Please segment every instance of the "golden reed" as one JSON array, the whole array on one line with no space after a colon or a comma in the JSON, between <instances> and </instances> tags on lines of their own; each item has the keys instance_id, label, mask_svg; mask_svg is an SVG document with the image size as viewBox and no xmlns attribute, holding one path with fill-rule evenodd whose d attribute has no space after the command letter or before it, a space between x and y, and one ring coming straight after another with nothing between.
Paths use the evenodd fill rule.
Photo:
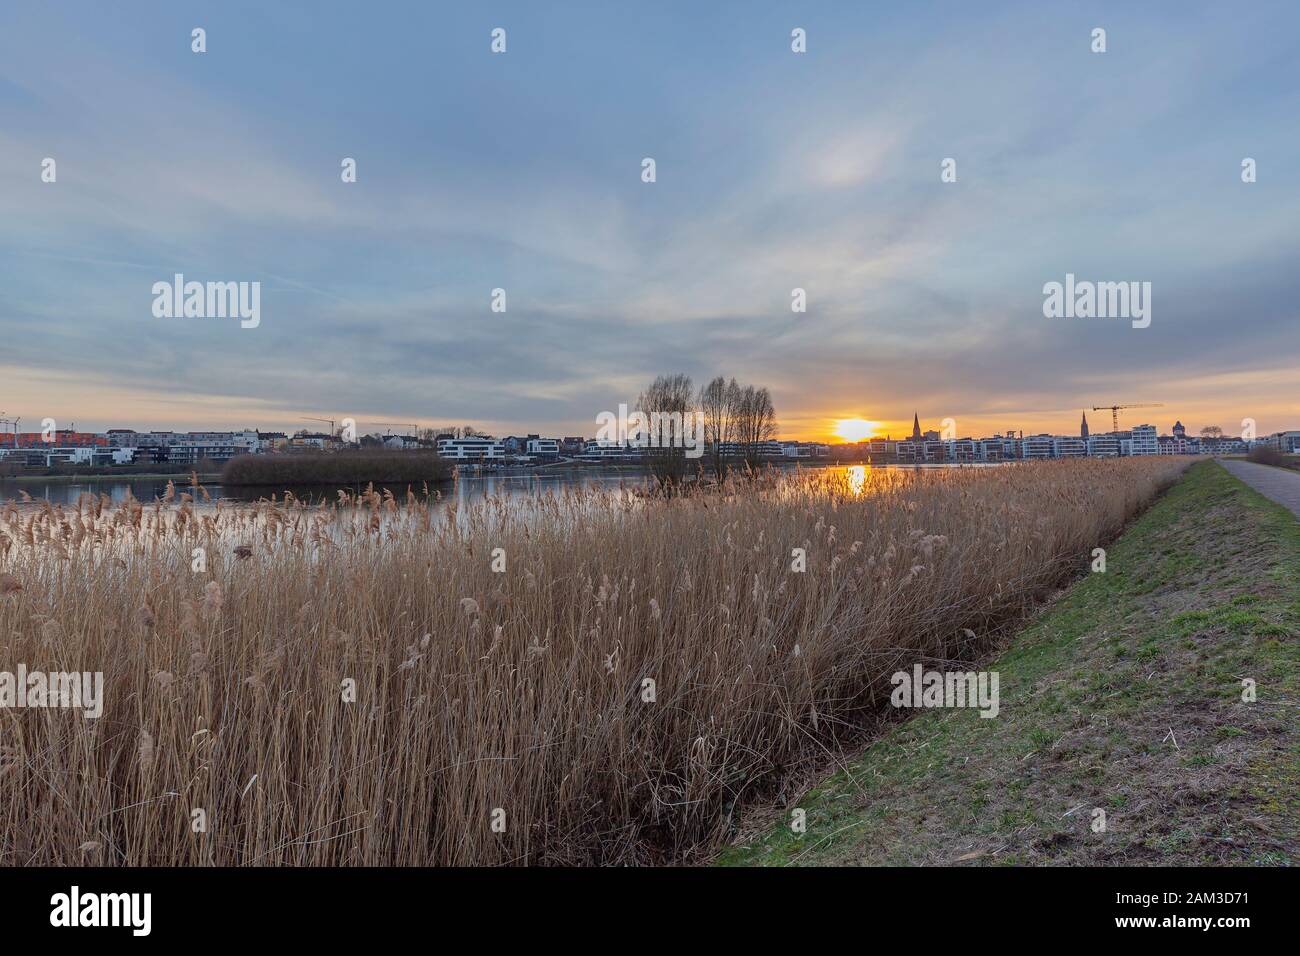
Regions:
<instances>
[{"instance_id":1,"label":"golden reed","mask_svg":"<svg viewBox=\"0 0 1300 956\"><path fill-rule=\"evenodd\" d=\"M149 504L84 496L76 508L8 504L0 517L0 667L104 673L104 715L95 721L74 710L0 708L0 864L255 865L638 863L688 860L717 846L745 803L773 793L783 774L869 724L889 695L888 675L902 667L967 658L1073 573L1186 466L1185 458L1027 463L998 468L822 472L738 484L670 499L624 492L571 491L532 499L488 498L461 509L411 494L405 504L372 492L322 508L288 498L251 507L195 506L197 486Z\"/></svg>"}]
</instances>

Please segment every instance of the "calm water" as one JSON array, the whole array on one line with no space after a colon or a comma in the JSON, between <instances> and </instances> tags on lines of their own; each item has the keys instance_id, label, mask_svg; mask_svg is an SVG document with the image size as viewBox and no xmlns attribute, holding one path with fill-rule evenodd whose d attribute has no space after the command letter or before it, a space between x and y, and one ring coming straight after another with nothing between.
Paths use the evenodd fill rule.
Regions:
<instances>
[{"instance_id":1,"label":"calm water","mask_svg":"<svg viewBox=\"0 0 1300 956\"><path fill-rule=\"evenodd\" d=\"M483 496L496 494L533 495L568 488L616 489L622 484L630 487L646 485L647 475L642 471L602 472L585 471L510 475L462 476L454 483L448 482L436 487L444 499L463 503ZM113 502L123 501L129 492L138 501L148 503L166 494L167 480L88 477L74 481L0 479L0 503L20 500L22 490L36 501L47 500L52 504L74 505L81 494L108 495ZM248 502L284 496L283 487L224 487L217 483L203 483L213 501ZM852 484L859 488L864 484L867 467L895 468L997 467L983 464L961 465L927 465L827 466L847 471ZM292 488L296 497L313 503L337 500L337 494L314 487ZM187 480L176 481L177 494L189 491ZM199 507L206 504L200 499L194 506Z\"/></svg>"},{"instance_id":2,"label":"calm water","mask_svg":"<svg viewBox=\"0 0 1300 956\"><path fill-rule=\"evenodd\" d=\"M444 500L464 502L487 495L504 494L519 495L542 494L549 490L584 487L617 489L621 482L629 486L643 485L647 479L643 473L564 473L509 476L463 476L454 483L448 482L429 488L441 493ZM0 503L21 500L21 490L37 501L44 499L53 504L75 505L80 494L107 495L115 503L126 499L128 493L140 502L149 503L166 494L167 480L104 478L87 478L74 481L15 480L0 478ZM273 496L282 498L285 490L279 487L224 487L217 483L203 483L213 501L252 502ZM325 500L337 501L337 493L323 491L320 487L292 488L296 497L315 503ZM187 481L176 481L176 494L190 491ZM201 496L194 506L204 506Z\"/></svg>"}]
</instances>

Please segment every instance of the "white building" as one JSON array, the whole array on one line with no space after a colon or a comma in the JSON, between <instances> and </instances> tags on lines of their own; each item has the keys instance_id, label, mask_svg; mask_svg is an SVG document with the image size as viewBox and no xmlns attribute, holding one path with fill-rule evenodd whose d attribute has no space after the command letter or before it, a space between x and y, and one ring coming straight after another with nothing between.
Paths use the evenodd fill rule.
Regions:
<instances>
[{"instance_id":1,"label":"white building","mask_svg":"<svg viewBox=\"0 0 1300 956\"><path fill-rule=\"evenodd\" d=\"M167 460L172 463L193 464L203 459L218 462L240 455L260 452L260 442L256 431L249 430L237 432L192 432L184 433L167 447Z\"/></svg>"},{"instance_id":2,"label":"white building","mask_svg":"<svg viewBox=\"0 0 1300 956\"><path fill-rule=\"evenodd\" d=\"M502 442L496 439L481 437L467 437L465 438L441 438L436 445L439 457L453 461L472 461L479 462L504 460L504 448Z\"/></svg>"},{"instance_id":3,"label":"white building","mask_svg":"<svg viewBox=\"0 0 1300 956\"><path fill-rule=\"evenodd\" d=\"M1088 449L1083 438L1070 436L1053 436L1053 449L1054 457L1063 458L1083 457L1087 455Z\"/></svg>"},{"instance_id":4,"label":"white building","mask_svg":"<svg viewBox=\"0 0 1300 956\"><path fill-rule=\"evenodd\" d=\"M1134 426L1131 431L1129 453L1135 456L1152 455L1159 454L1157 430L1156 426L1147 424Z\"/></svg>"},{"instance_id":5,"label":"white building","mask_svg":"<svg viewBox=\"0 0 1300 956\"><path fill-rule=\"evenodd\" d=\"M583 452L577 457L582 461L639 461L643 454L639 447L631 444L605 443L595 440L590 440L585 443Z\"/></svg>"},{"instance_id":6,"label":"white building","mask_svg":"<svg viewBox=\"0 0 1300 956\"><path fill-rule=\"evenodd\" d=\"M1053 436L1045 434L1024 437L1021 441L1021 457L1025 459L1042 459L1054 457L1054 440Z\"/></svg>"},{"instance_id":7,"label":"white building","mask_svg":"<svg viewBox=\"0 0 1300 956\"><path fill-rule=\"evenodd\" d=\"M1118 457L1120 453L1120 447L1119 440L1115 434L1092 434L1088 439L1088 454L1092 457Z\"/></svg>"},{"instance_id":8,"label":"white building","mask_svg":"<svg viewBox=\"0 0 1300 956\"><path fill-rule=\"evenodd\" d=\"M976 442L969 438L945 440L945 460L955 462L971 462L976 460L977 456Z\"/></svg>"},{"instance_id":9,"label":"white building","mask_svg":"<svg viewBox=\"0 0 1300 956\"><path fill-rule=\"evenodd\" d=\"M1284 453L1300 453L1300 431L1285 431L1274 434L1267 440L1272 444L1280 451Z\"/></svg>"},{"instance_id":10,"label":"white building","mask_svg":"<svg viewBox=\"0 0 1300 956\"><path fill-rule=\"evenodd\" d=\"M383 438L383 447L394 450L417 450L422 447L420 441L416 438L412 436L398 435L389 435Z\"/></svg>"},{"instance_id":11,"label":"white building","mask_svg":"<svg viewBox=\"0 0 1300 956\"><path fill-rule=\"evenodd\" d=\"M558 457L559 453L559 442L555 439L532 438L527 440L526 447L526 451L528 455L536 456L551 457Z\"/></svg>"},{"instance_id":12,"label":"white building","mask_svg":"<svg viewBox=\"0 0 1300 956\"><path fill-rule=\"evenodd\" d=\"M745 456L747 450L752 450L756 458L779 459L785 456L782 444L774 439L756 443L752 446L746 443L723 442L720 447L722 458L740 458Z\"/></svg>"},{"instance_id":13,"label":"white building","mask_svg":"<svg viewBox=\"0 0 1300 956\"><path fill-rule=\"evenodd\" d=\"M792 459L812 459L829 457L829 445L809 442L784 442L782 448L784 457Z\"/></svg>"}]
</instances>

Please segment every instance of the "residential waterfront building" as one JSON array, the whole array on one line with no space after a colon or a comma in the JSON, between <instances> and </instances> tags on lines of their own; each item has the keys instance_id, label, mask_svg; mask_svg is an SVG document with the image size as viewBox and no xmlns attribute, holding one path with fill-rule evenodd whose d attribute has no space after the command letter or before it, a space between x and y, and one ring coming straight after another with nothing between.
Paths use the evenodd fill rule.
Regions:
<instances>
[{"instance_id":1,"label":"residential waterfront building","mask_svg":"<svg viewBox=\"0 0 1300 956\"><path fill-rule=\"evenodd\" d=\"M1027 460L1032 459L1042 459L1054 457L1055 441L1054 436L1044 433L1025 437L1021 441L1021 457Z\"/></svg>"},{"instance_id":2,"label":"residential waterfront building","mask_svg":"<svg viewBox=\"0 0 1300 956\"><path fill-rule=\"evenodd\" d=\"M560 445L558 440L533 437L527 440L526 447L526 453L531 456L554 459L558 457L560 452Z\"/></svg>"},{"instance_id":3,"label":"residential waterfront building","mask_svg":"<svg viewBox=\"0 0 1300 956\"><path fill-rule=\"evenodd\" d=\"M1143 424L1132 427L1131 432L1129 454L1136 456L1157 455L1159 451L1156 425Z\"/></svg>"},{"instance_id":4,"label":"residential waterfront building","mask_svg":"<svg viewBox=\"0 0 1300 956\"><path fill-rule=\"evenodd\" d=\"M973 462L977 460L978 456L975 442L969 438L963 438L950 440L943 442L944 448L945 460L953 462Z\"/></svg>"},{"instance_id":5,"label":"residential waterfront building","mask_svg":"<svg viewBox=\"0 0 1300 956\"><path fill-rule=\"evenodd\" d=\"M1119 439L1114 433L1091 434L1087 443L1089 456L1102 458L1109 457L1118 457L1121 451Z\"/></svg>"},{"instance_id":6,"label":"residential waterfront building","mask_svg":"<svg viewBox=\"0 0 1300 956\"><path fill-rule=\"evenodd\" d=\"M437 441L437 451L440 457L448 460L460 462L498 462L504 459L505 453L502 441L492 438L475 436L461 438L443 437Z\"/></svg>"},{"instance_id":7,"label":"residential waterfront building","mask_svg":"<svg viewBox=\"0 0 1300 956\"><path fill-rule=\"evenodd\" d=\"M1085 457L1088 452L1086 440L1082 437L1062 436L1055 436L1053 440L1053 455L1057 458Z\"/></svg>"},{"instance_id":8,"label":"residential waterfront building","mask_svg":"<svg viewBox=\"0 0 1300 956\"><path fill-rule=\"evenodd\" d=\"M642 457L642 448L631 443L602 442L594 439L586 442L582 453L578 456L579 460L595 462L639 462Z\"/></svg>"}]
</instances>

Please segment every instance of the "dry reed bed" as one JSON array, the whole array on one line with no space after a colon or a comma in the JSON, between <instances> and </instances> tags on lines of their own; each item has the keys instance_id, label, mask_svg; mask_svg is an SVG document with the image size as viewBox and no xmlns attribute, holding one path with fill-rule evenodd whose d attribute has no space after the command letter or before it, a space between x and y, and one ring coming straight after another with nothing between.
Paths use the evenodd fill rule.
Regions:
<instances>
[{"instance_id":1,"label":"dry reed bed","mask_svg":"<svg viewBox=\"0 0 1300 956\"><path fill-rule=\"evenodd\" d=\"M7 507L0 524L0 669L103 671L106 684L104 717L94 721L68 710L0 709L0 864L250 865L612 863L682 859L724 837L734 805L767 791L784 771L878 711L896 668L969 657L984 638L1074 571L1184 467L1183 461L1154 458L1027 464L995 469L868 472L864 488L826 472L668 500L598 492L484 501L461 510L370 495L338 507L308 508L292 500L246 508L193 509L189 501L115 506L87 497L77 509ZM806 549L807 572L791 571L793 548ZM342 701L343 680L356 680L356 703ZM192 832L195 808L207 813L207 832ZM198 547L206 549L206 571L191 570ZM506 571L492 570L494 548L504 549ZM655 681L655 701L643 700L644 678ZM491 828L496 808L504 811L504 833Z\"/></svg>"}]
</instances>

